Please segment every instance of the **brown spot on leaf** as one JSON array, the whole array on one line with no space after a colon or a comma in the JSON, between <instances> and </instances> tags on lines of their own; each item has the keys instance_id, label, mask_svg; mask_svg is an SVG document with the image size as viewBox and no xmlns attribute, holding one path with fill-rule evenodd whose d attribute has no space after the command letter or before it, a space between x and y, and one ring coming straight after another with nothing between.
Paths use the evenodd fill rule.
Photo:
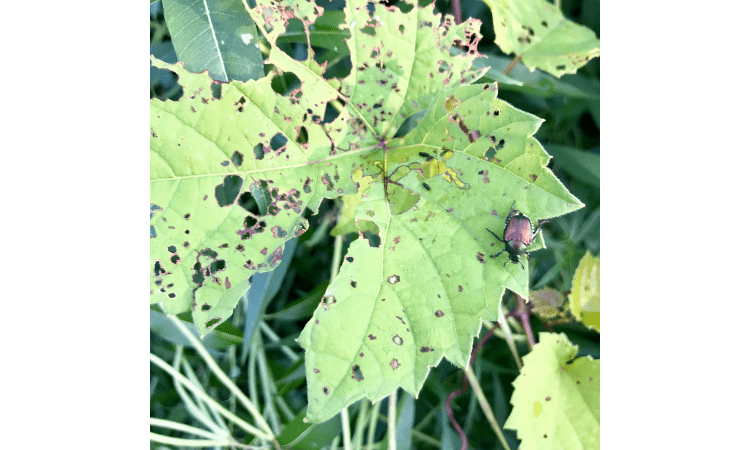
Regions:
<instances>
[{"instance_id":1,"label":"brown spot on leaf","mask_svg":"<svg viewBox=\"0 0 750 450\"><path fill-rule=\"evenodd\" d=\"M403 338L401 338L398 334L394 336L393 337L392 339L395 344L400 346L401 345L403 344Z\"/></svg>"},{"instance_id":2,"label":"brown spot on leaf","mask_svg":"<svg viewBox=\"0 0 750 450\"><path fill-rule=\"evenodd\" d=\"M400 280L400 276L396 275L392 275L387 278L388 283L393 284L398 283Z\"/></svg>"},{"instance_id":3,"label":"brown spot on leaf","mask_svg":"<svg viewBox=\"0 0 750 450\"><path fill-rule=\"evenodd\" d=\"M395 370L400 366L400 364L397 359L396 360L395 358L391 360L390 365L394 371Z\"/></svg>"},{"instance_id":4,"label":"brown spot on leaf","mask_svg":"<svg viewBox=\"0 0 750 450\"><path fill-rule=\"evenodd\" d=\"M438 317L442 317L444 316L444 312L440 310L438 310L435 312L435 316Z\"/></svg>"}]
</instances>

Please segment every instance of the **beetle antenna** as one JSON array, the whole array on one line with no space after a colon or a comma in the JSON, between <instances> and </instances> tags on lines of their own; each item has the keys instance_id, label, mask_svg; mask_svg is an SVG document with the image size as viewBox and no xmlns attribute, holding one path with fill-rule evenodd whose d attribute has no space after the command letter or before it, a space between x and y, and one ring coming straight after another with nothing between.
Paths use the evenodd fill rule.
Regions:
<instances>
[{"instance_id":1,"label":"beetle antenna","mask_svg":"<svg viewBox=\"0 0 750 450\"><path fill-rule=\"evenodd\" d=\"M502 239L497 235L493 232L487 228L486 228L497 240L502 242Z\"/></svg>"}]
</instances>

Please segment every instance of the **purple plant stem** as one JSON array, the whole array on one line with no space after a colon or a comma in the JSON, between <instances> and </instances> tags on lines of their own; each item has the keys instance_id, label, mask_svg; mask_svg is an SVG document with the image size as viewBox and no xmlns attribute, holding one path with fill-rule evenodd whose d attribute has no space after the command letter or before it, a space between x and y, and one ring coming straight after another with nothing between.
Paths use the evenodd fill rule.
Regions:
<instances>
[{"instance_id":1,"label":"purple plant stem","mask_svg":"<svg viewBox=\"0 0 750 450\"><path fill-rule=\"evenodd\" d=\"M529 346L532 347L536 344L530 322L530 309L523 298L517 294L515 294L517 304L514 310L506 315L506 317L512 316L520 320L521 322L529 342Z\"/></svg>"},{"instance_id":2,"label":"purple plant stem","mask_svg":"<svg viewBox=\"0 0 750 450\"><path fill-rule=\"evenodd\" d=\"M451 0L452 6L452 11L455 18L455 20L456 24L460 24L462 22L461 13L461 9L460 0Z\"/></svg>"},{"instance_id":3,"label":"purple plant stem","mask_svg":"<svg viewBox=\"0 0 750 450\"><path fill-rule=\"evenodd\" d=\"M446 411L449 419L454 428L460 436L462 444L461 450L466 450L468 447L468 440L464 432L455 418L452 410L451 403L454 398L466 392L469 387L468 377L464 373L462 389L451 392L446 399ZM491 330L488 331L476 345L472 352L469 365L473 364L479 349L487 342L492 335L494 331L499 325L499 323L495 323Z\"/></svg>"}]
</instances>

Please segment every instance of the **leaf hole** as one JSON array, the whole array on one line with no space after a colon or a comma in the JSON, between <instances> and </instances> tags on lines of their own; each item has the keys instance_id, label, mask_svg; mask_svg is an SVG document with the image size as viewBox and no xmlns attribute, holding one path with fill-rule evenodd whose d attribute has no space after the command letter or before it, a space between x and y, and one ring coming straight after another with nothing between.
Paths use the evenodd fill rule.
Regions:
<instances>
[{"instance_id":1,"label":"leaf hole","mask_svg":"<svg viewBox=\"0 0 750 450\"><path fill-rule=\"evenodd\" d=\"M234 175L229 175L224 178L224 182L221 184L216 186L215 191L215 196L220 207L228 206L234 203L238 196L243 183L243 181L241 177Z\"/></svg>"},{"instance_id":2,"label":"leaf hole","mask_svg":"<svg viewBox=\"0 0 750 450\"><path fill-rule=\"evenodd\" d=\"M210 321L205 322L205 327L208 329L217 325L221 322L221 318L217 318L219 317L208 320Z\"/></svg>"},{"instance_id":3,"label":"leaf hole","mask_svg":"<svg viewBox=\"0 0 750 450\"><path fill-rule=\"evenodd\" d=\"M233 164L238 167L242 165L244 156L241 152L237 151L234 151L231 158Z\"/></svg>"},{"instance_id":4,"label":"leaf hole","mask_svg":"<svg viewBox=\"0 0 750 450\"><path fill-rule=\"evenodd\" d=\"M162 267L161 262L160 260L156 260L154 266L154 276L157 277L161 275L166 273L166 270Z\"/></svg>"},{"instance_id":5,"label":"leaf hole","mask_svg":"<svg viewBox=\"0 0 750 450\"><path fill-rule=\"evenodd\" d=\"M381 244L381 239L379 235L369 230L367 230L362 233L364 238L368 239L368 243L371 248L379 248Z\"/></svg>"},{"instance_id":6,"label":"leaf hole","mask_svg":"<svg viewBox=\"0 0 750 450\"><path fill-rule=\"evenodd\" d=\"M306 126L301 126L303 127L300 127L298 135L296 139L296 142L303 145L308 143L308 132Z\"/></svg>"},{"instance_id":7,"label":"leaf hole","mask_svg":"<svg viewBox=\"0 0 750 450\"><path fill-rule=\"evenodd\" d=\"M271 87L277 94L284 95L300 87L301 83L300 79L292 72L279 72L277 71L271 82Z\"/></svg>"},{"instance_id":8,"label":"leaf hole","mask_svg":"<svg viewBox=\"0 0 750 450\"><path fill-rule=\"evenodd\" d=\"M324 117L320 124L327 124L331 123L337 119L340 114L338 110L335 108L331 102L327 102L325 110Z\"/></svg>"}]
</instances>

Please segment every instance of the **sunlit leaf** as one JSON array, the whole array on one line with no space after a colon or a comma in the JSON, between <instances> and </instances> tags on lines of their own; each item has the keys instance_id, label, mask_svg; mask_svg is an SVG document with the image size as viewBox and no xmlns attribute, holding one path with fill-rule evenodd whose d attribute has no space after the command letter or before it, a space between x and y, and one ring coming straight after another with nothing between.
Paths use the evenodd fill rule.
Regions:
<instances>
[{"instance_id":1,"label":"sunlit leaf","mask_svg":"<svg viewBox=\"0 0 750 450\"><path fill-rule=\"evenodd\" d=\"M591 59L600 56L599 41L593 31L565 18L559 8L546 0L484 0L491 10L496 43L505 53L520 55L524 64L532 71L537 67L558 77L568 73L574 73Z\"/></svg>"}]
</instances>

